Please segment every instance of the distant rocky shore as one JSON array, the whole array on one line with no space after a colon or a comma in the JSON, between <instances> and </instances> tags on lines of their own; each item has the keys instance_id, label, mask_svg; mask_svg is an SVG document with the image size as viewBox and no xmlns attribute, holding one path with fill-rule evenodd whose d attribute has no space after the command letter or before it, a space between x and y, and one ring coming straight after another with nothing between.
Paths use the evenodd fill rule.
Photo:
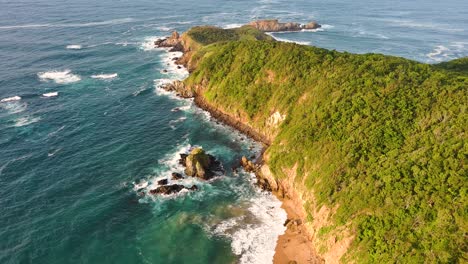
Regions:
<instances>
[{"instance_id":1,"label":"distant rocky shore","mask_svg":"<svg viewBox=\"0 0 468 264\"><path fill-rule=\"evenodd\" d=\"M302 24L294 22L287 22L283 23L276 19L273 19L269 20L262 20L252 21L246 25L251 26L255 28L264 32L274 32L291 31L312 30L320 28L322 26L315 21L312 21L306 24Z\"/></svg>"}]
</instances>

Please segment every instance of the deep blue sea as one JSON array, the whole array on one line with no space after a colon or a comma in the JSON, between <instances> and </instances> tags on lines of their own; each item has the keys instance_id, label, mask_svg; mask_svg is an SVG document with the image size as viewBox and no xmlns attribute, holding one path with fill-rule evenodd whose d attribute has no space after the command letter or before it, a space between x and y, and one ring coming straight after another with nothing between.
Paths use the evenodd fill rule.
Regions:
<instances>
[{"instance_id":1,"label":"deep blue sea","mask_svg":"<svg viewBox=\"0 0 468 264\"><path fill-rule=\"evenodd\" d=\"M277 236L283 232L286 215L276 198L255 189L253 176L245 173L232 173L230 168L236 165L242 155L258 155L262 146L229 128L215 122L207 113L196 108L191 101L179 99L158 89L159 84L172 80L185 78L188 73L172 64L171 58L179 55L152 48L152 41L175 30L183 31L192 26L207 24L230 28L260 18L278 18L284 21L306 22L314 19L325 26L315 32L277 33L273 35L279 39L344 51L361 53L372 52L400 56L424 62L435 63L468 55L468 0L426 1L329 0L311 1L262 0L220 1L166 1L152 0L116 1L0 0L0 101L0 167L0 263L271 263ZM156 182L184 169L176 162L180 154L194 146L200 146L220 159L227 171L225 175L208 182L191 179L183 180L184 185L197 184L201 190L165 197L140 196L155 186Z\"/></svg>"}]
</instances>

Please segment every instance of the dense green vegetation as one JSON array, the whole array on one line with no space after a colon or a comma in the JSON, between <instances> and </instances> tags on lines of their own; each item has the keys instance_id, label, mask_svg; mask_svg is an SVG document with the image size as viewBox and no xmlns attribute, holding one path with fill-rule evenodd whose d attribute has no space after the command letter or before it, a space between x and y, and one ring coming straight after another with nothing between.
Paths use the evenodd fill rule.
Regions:
<instances>
[{"instance_id":1,"label":"dense green vegetation","mask_svg":"<svg viewBox=\"0 0 468 264\"><path fill-rule=\"evenodd\" d=\"M185 83L191 85L204 83L206 100L228 112L245 116L250 124L265 132L275 128L268 127L267 120L275 110L287 116L277 131L277 136L267 151L268 164L277 177L285 177L285 170L297 166L297 184L302 184L314 194L316 200L332 208L339 207L332 221L338 226L348 223L357 236L346 257L365 263L426 263L443 263L464 262L468 260L467 232L468 206L467 194L468 184L466 165L468 146L466 139L468 90L468 58L461 59L437 65L429 65L401 58L376 54L359 55L272 41L239 40L231 31L222 32L214 30L194 34L200 43L215 43L205 47L197 54L198 66ZM223 40L236 40L216 44L218 36ZM334 227L330 226L319 233L324 234Z\"/></svg>"},{"instance_id":2,"label":"dense green vegetation","mask_svg":"<svg viewBox=\"0 0 468 264\"><path fill-rule=\"evenodd\" d=\"M256 29L250 26L246 26L238 28L228 29L222 29L217 27L209 26L200 26L198 27L194 27L189 30L186 34L193 40L202 45L206 45L211 44L217 42L229 41L248 40L271 40L273 38Z\"/></svg>"},{"instance_id":3,"label":"dense green vegetation","mask_svg":"<svg viewBox=\"0 0 468 264\"><path fill-rule=\"evenodd\" d=\"M441 63L435 66L441 69L445 69L451 71L455 71L463 73L468 73L468 57L463 58L457 59L450 61Z\"/></svg>"}]
</instances>

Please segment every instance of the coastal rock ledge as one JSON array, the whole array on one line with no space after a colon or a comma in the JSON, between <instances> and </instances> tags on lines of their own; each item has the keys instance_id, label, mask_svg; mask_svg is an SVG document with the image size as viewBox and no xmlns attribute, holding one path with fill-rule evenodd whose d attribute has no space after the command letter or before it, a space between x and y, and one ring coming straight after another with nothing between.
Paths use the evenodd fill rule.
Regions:
<instances>
[{"instance_id":1,"label":"coastal rock ledge","mask_svg":"<svg viewBox=\"0 0 468 264\"><path fill-rule=\"evenodd\" d=\"M283 23L276 19L272 19L270 20L261 20L253 21L247 24L248 25L253 27L264 32L270 32L293 31L300 31L304 29L309 30L311 30L321 28L321 25L314 21L312 21L306 24L302 24L293 22L289 22Z\"/></svg>"}]
</instances>

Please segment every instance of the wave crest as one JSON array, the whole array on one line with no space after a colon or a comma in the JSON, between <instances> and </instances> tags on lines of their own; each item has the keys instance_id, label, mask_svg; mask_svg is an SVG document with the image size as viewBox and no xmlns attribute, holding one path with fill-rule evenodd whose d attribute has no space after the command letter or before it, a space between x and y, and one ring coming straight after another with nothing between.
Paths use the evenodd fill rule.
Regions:
<instances>
[{"instance_id":1,"label":"wave crest","mask_svg":"<svg viewBox=\"0 0 468 264\"><path fill-rule=\"evenodd\" d=\"M21 97L19 96L15 96L6 98L0 100L0 102L10 102L17 101L21 100Z\"/></svg>"},{"instance_id":2,"label":"wave crest","mask_svg":"<svg viewBox=\"0 0 468 264\"><path fill-rule=\"evenodd\" d=\"M37 74L39 78L43 81L49 81L49 80L53 81L58 84L67 84L77 82L81 80L81 76L74 74L72 74L70 70L65 70L63 71L54 71L42 72Z\"/></svg>"},{"instance_id":3,"label":"wave crest","mask_svg":"<svg viewBox=\"0 0 468 264\"><path fill-rule=\"evenodd\" d=\"M71 44L73 45L68 45L67 44L66 49L77 50L82 49L82 46L77 44Z\"/></svg>"},{"instance_id":4,"label":"wave crest","mask_svg":"<svg viewBox=\"0 0 468 264\"><path fill-rule=\"evenodd\" d=\"M118 77L118 74L117 73L113 73L111 74L104 74L92 75L91 78L98 79L112 79Z\"/></svg>"}]
</instances>

